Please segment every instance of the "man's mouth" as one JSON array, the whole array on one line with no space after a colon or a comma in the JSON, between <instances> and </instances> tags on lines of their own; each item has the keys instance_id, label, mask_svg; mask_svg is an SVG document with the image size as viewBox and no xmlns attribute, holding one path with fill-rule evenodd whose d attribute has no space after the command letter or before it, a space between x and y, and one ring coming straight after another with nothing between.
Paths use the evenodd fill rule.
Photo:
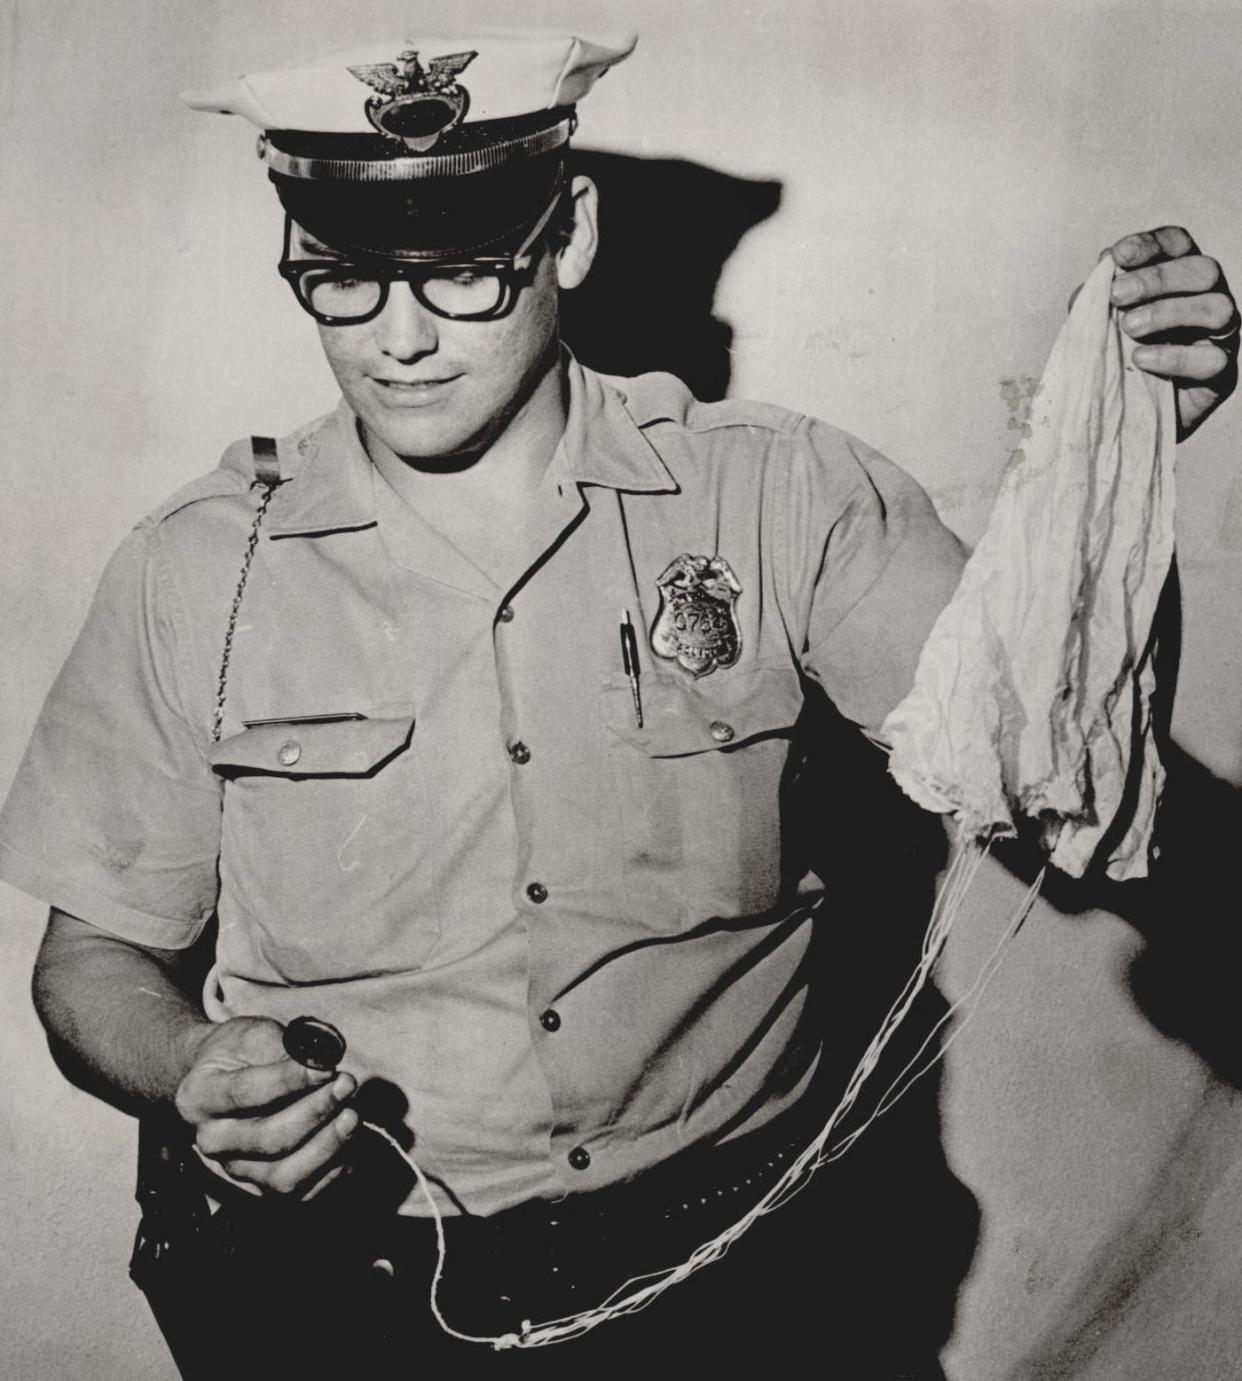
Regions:
<instances>
[{"instance_id":1,"label":"man's mouth","mask_svg":"<svg viewBox=\"0 0 1242 1381\"><path fill-rule=\"evenodd\" d=\"M431 396L455 381L460 375L452 375L406 380L374 377L374 382L395 399L415 400Z\"/></svg>"}]
</instances>

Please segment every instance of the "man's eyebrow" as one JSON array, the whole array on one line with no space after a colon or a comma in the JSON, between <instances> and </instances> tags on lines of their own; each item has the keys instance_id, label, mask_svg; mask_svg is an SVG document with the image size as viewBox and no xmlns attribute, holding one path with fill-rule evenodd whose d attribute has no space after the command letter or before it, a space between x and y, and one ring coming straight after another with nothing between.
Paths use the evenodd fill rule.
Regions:
<instances>
[{"instance_id":1,"label":"man's eyebrow","mask_svg":"<svg viewBox=\"0 0 1242 1381\"><path fill-rule=\"evenodd\" d=\"M296 226L295 245L301 249L334 258L343 258L347 257L343 252L324 243L300 226Z\"/></svg>"}]
</instances>

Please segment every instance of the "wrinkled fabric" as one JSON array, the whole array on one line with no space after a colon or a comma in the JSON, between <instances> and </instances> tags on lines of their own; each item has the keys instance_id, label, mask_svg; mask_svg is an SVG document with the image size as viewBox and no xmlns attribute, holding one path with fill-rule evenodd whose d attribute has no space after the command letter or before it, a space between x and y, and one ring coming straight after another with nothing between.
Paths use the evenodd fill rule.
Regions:
<instances>
[{"instance_id":1,"label":"wrinkled fabric","mask_svg":"<svg viewBox=\"0 0 1242 1381\"><path fill-rule=\"evenodd\" d=\"M1006 474L988 527L922 651L914 687L882 726L893 776L913 799L930 810L954 813L963 829L975 837L1013 835L1018 816L1042 822L1051 863L1073 876L1082 876L1108 833L1107 873L1116 880L1145 876L1163 775L1152 726L1152 621L1173 554L1175 415L1171 385L1139 371L1109 299L1115 263L1107 255L1086 282L1054 347L1032 405L1029 444Z\"/></svg>"}]
</instances>

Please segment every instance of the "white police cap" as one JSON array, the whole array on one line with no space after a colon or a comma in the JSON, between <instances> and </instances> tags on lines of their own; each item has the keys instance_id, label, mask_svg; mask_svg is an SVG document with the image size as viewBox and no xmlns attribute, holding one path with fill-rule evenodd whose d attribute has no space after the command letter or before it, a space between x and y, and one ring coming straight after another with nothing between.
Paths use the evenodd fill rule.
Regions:
<instances>
[{"instance_id":1,"label":"white police cap","mask_svg":"<svg viewBox=\"0 0 1242 1381\"><path fill-rule=\"evenodd\" d=\"M633 33L594 37L526 30L492 29L459 36L424 36L353 49L298 69L250 74L211 89L184 92L182 98L194 109L242 115L263 130L258 152L280 178L330 182L406 182L483 172L557 149L568 141L574 125L573 107L609 68L629 55L637 41Z\"/></svg>"}]
</instances>

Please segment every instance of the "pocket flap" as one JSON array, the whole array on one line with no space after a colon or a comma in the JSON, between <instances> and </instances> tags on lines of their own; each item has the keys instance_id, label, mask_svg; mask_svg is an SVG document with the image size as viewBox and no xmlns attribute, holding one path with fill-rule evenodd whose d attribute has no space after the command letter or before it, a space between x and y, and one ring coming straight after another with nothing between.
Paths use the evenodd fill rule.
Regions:
<instances>
[{"instance_id":1,"label":"pocket flap","mask_svg":"<svg viewBox=\"0 0 1242 1381\"><path fill-rule=\"evenodd\" d=\"M403 749L410 742L415 720L412 713L393 717L336 719L332 720L294 719L254 724L212 746L208 756L214 770L226 773L249 772L293 777L316 776L366 776Z\"/></svg>"},{"instance_id":2,"label":"pocket flap","mask_svg":"<svg viewBox=\"0 0 1242 1381\"><path fill-rule=\"evenodd\" d=\"M639 728L631 687L624 677L613 677L604 685L605 719L614 733L654 757L667 757L731 749L764 736L790 736L803 708L804 697L798 672L788 667L769 667L747 672L725 670L695 683L687 677L648 675L641 678L639 688L644 724Z\"/></svg>"}]
</instances>

